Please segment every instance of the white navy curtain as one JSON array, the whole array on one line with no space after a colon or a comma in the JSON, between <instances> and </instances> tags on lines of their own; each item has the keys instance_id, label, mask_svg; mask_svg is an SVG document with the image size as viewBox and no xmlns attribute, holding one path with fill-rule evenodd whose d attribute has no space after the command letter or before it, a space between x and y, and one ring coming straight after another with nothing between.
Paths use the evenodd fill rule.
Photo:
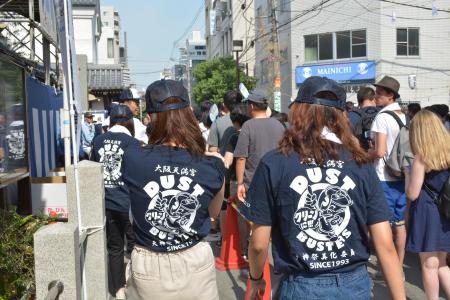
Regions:
<instances>
[{"instance_id":1,"label":"white navy curtain","mask_svg":"<svg viewBox=\"0 0 450 300\"><path fill-rule=\"evenodd\" d=\"M56 91L53 87L45 85L34 78L27 77L26 83L27 97L28 124L29 150L29 164L31 177L46 177L52 169L63 166L64 162L64 157L63 140L61 139L60 110L63 106L63 95L60 91Z\"/></svg>"}]
</instances>

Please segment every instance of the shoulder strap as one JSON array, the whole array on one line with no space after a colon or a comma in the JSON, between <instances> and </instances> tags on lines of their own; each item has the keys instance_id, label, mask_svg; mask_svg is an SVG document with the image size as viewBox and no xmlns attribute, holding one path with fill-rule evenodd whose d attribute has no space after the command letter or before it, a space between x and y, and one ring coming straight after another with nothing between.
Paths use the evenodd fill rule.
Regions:
<instances>
[{"instance_id":1,"label":"shoulder strap","mask_svg":"<svg viewBox=\"0 0 450 300\"><path fill-rule=\"evenodd\" d=\"M387 111L383 111L380 113L385 113L393 117L399 126L400 129L404 127L405 125L400 118L396 113L392 111L386 110Z\"/></svg>"},{"instance_id":2,"label":"shoulder strap","mask_svg":"<svg viewBox=\"0 0 450 300\"><path fill-rule=\"evenodd\" d=\"M356 110L353 110L348 113L354 113L357 114L361 119L362 115L361 112Z\"/></svg>"}]
</instances>

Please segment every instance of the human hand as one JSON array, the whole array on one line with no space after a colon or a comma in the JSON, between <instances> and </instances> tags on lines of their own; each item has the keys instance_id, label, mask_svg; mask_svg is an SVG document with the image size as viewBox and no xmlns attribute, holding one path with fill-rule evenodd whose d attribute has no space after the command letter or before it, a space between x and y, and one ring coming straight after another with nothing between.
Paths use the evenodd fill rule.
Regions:
<instances>
[{"instance_id":1,"label":"human hand","mask_svg":"<svg viewBox=\"0 0 450 300\"><path fill-rule=\"evenodd\" d=\"M264 279L262 279L257 281L251 280L250 281L250 291L245 295L248 295L248 297L245 297L245 300L258 300L263 299L263 298L265 291L266 284Z\"/></svg>"},{"instance_id":2,"label":"human hand","mask_svg":"<svg viewBox=\"0 0 450 300\"><path fill-rule=\"evenodd\" d=\"M217 152L213 152L205 151L204 155L205 154L207 156L213 156L219 158L223 162L225 163L224 157L220 154Z\"/></svg>"},{"instance_id":3,"label":"human hand","mask_svg":"<svg viewBox=\"0 0 450 300\"><path fill-rule=\"evenodd\" d=\"M237 185L237 196L238 200L241 200L239 201L244 202L246 197L246 189L244 184L242 183Z\"/></svg>"}]
</instances>

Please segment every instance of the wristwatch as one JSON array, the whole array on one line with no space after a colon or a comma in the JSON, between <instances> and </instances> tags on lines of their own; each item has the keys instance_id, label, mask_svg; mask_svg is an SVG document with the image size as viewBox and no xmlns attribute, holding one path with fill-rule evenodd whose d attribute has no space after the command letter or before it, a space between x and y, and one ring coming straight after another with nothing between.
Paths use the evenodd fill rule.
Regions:
<instances>
[{"instance_id":1,"label":"wristwatch","mask_svg":"<svg viewBox=\"0 0 450 300\"><path fill-rule=\"evenodd\" d=\"M259 280L263 279L264 272L262 272L259 278L253 278L251 274L251 272L249 272L249 279L253 281L261 281Z\"/></svg>"}]
</instances>

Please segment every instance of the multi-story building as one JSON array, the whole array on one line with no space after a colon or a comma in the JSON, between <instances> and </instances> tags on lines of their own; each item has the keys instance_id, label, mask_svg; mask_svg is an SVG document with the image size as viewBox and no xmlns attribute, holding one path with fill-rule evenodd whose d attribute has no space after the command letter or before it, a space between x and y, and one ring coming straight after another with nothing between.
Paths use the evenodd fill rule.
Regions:
<instances>
[{"instance_id":1,"label":"multi-story building","mask_svg":"<svg viewBox=\"0 0 450 300\"><path fill-rule=\"evenodd\" d=\"M192 97L192 89L195 85L196 81L192 73L193 69L199 64L205 61L207 56L206 46L206 42L202 35L200 31L193 31L191 36L187 40L186 38L185 46L179 48L180 53L179 64L174 66L174 70L175 76L182 79L185 86L188 90L190 97ZM180 72L184 72L185 73L181 76ZM185 68L179 66L181 65L185 66Z\"/></svg>"},{"instance_id":2,"label":"multi-story building","mask_svg":"<svg viewBox=\"0 0 450 300\"><path fill-rule=\"evenodd\" d=\"M101 36L98 43L98 64L120 64L120 40L119 36L120 32L120 19L118 11L111 6L101 6L102 35Z\"/></svg>"},{"instance_id":3,"label":"multi-story building","mask_svg":"<svg viewBox=\"0 0 450 300\"><path fill-rule=\"evenodd\" d=\"M244 0L205 0L205 30L207 53L207 59L232 55L236 58L236 53L233 53L233 40L241 40L245 48L239 54L241 67L245 70L247 74L252 76L254 72L254 66L255 50L253 46L253 41L255 34L254 25L255 21L254 14L254 1Z\"/></svg>"},{"instance_id":4,"label":"multi-story building","mask_svg":"<svg viewBox=\"0 0 450 300\"><path fill-rule=\"evenodd\" d=\"M450 93L450 60L444 58L450 50L450 20L445 13L438 10L448 8L447 1L440 0L417 5L405 0L389 1L354 0L334 1L278 0L276 15L280 52L282 103L282 110L286 111L291 99L295 97L299 86L307 77L315 75L324 76L337 80L345 86L349 100L356 101L355 96L360 87L373 83L386 75L396 77L401 84L400 93L402 103L418 102L425 106L437 103L449 104ZM270 45L271 27L270 0L255 0L256 21L256 68L257 86L271 90L273 75L273 56ZM267 22L265 16L269 16Z\"/></svg>"},{"instance_id":5,"label":"multi-story building","mask_svg":"<svg viewBox=\"0 0 450 300\"><path fill-rule=\"evenodd\" d=\"M108 107L110 103L116 100L120 94L123 88L130 85L129 78L129 71L127 66L126 51L126 44L121 50L120 39L120 20L119 13L111 6L100 7L99 0L72 0L75 44L77 54L83 54L87 56L87 83L88 91L92 96L89 97L89 108L96 110L101 110Z\"/></svg>"},{"instance_id":6,"label":"multi-story building","mask_svg":"<svg viewBox=\"0 0 450 300\"><path fill-rule=\"evenodd\" d=\"M75 47L77 54L87 55L87 63L98 64L98 49L97 45L100 39L102 32L102 27L100 11L100 4L99 0L73 0L72 3L73 9L72 9L74 32Z\"/></svg>"}]
</instances>

